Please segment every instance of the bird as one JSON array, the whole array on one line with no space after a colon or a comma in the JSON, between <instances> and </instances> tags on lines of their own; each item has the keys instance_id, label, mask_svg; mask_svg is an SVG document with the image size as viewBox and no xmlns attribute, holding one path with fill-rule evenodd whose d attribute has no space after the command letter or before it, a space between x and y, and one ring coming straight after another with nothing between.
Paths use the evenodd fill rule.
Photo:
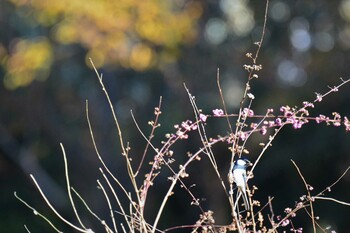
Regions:
<instances>
[{"instance_id":1,"label":"bird","mask_svg":"<svg viewBox=\"0 0 350 233\"><path fill-rule=\"evenodd\" d=\"M247 178L246 171L247 167L252 165L250 161L248 159L242 158L238 158L240 159L237 159L233 167L233 172L232 170L233 175L233 179L238 189L238 193L241 192L241 196L242 195L246 211L250 210L250 206L246 191L247 190L246 186Z\"/></svg>"}]
</instances>

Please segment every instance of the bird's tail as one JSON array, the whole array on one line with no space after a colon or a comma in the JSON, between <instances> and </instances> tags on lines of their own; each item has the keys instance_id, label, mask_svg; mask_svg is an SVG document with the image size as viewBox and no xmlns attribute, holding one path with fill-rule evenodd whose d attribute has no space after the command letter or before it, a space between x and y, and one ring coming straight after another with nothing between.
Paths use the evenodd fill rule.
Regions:
<instances>
[{"instance_id":1,"label":"bird's tail","mask_svg":"<svg viewBox=\"0 0 350 233\"><path fill-rule=\"evenodd\" d=\"M240 190L242 191L242 195L245 207L245 210L248 211L250 210L250 207L249 200L248 200L246 192L244 190Z\"/></svg>"}]
</instances>

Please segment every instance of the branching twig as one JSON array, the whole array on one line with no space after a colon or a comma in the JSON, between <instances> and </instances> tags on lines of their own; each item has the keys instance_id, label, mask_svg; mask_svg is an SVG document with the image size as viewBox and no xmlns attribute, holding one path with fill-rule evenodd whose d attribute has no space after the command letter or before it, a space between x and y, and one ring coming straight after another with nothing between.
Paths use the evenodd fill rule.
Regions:
<instances>
[{"instance_id":1,"label":"branching twig","mask_svg":"<svg viewBox=\"0 0 350 233\"><path fill-rule=\"evenodd\" d=\"M227 123L230 130L230 133L233 134L233 131L230 120L229 120L227 108L225 102L225 101L222 90L220 82L220 72L218 67L217 69L217 76L216 80L217 82L217 86L219 90L220 98L223 106L224 112L226 116Z\"/></svg>"},{"instance_id":2,"label":"branching twig","mask_svg":"<svg viewBox=\"0 0 350 233\"><path fill-rule=\"evenodd\" d=\"M58 218L59 218L65 223L74 229L80 232L91 232L91 230L89 228L88 230L80 228L75 225L67 220L63 217L61 215L51 204L49 200L48 200L46 196L43 192L36 180L32 174L30 174L30 176L38 190L41 195L48 206L54 213Z\"/></svg>"},{"instance_id":3,"label":"branching twig","mask_svg":"<svg viewBox=\"0 0 350 233\"><path fill-rule=\"evenodd\" d=\"M162 110L161 109L162 99L162 97L160 97L158 107L154 110L156 111L155 113L156 117L155 120L152 125L152 129L147 141L146 148L145 146L144 152L142 156L142 158L139 164L138 168L135 173L134 176L136 177L138 174L144 162L144 159L148 150L148 148L154 135L155 130L158 126L159 115L160 115L158 111Z\"/></svg>"},{"instance_id":4,"label":"branching twig","mask_svg":"<svg viewBox=\"0 0 350 233\"><path fill-rule=\"evenodd\" d=\"M19 197L18 196L16 192L14 192L14 196L21 202L25 205L30 209L33 211L34 215L37 215L43 219L57 232L62 233L51 221L39 212L26 202L22 199ZM29 231L25 225L26 230L29 232Z\"/></svg>"},{"instance_id":5,"label":"branching twig","mask_svg":"<svg viewBox=\"0 0 350 233\"><path fill-rule=\"evenodd\" d=\"M182 166L178 173L173 177L172 182L165 196L159 209L155 220L153 225L152 232L154 233L159 221L161 215L164 209L166 202L167 204L168 199L171 195L176 184L180 179L181 174L183 174L183 173L189 164L194 161L197 157L198 156L206 150L206 147L209 147L217 143L219 141L212 141L214 142L210 142L207 146L203 147L200 149L188 159L186 163Z\"/></svg>"},{"instance_id":6,"label":"branching twig","mask_svg":"<svg viewBox=\"0 0 350 233\"><path fill-rule=\"evenodd\" d=\"M344 205L350 206L350 203L342 201L332 198L328 197L317 196L315 197L314 198L314 199L325 200L331 201Z\"/></svg>"},{"instance_id":7,"label":"branching twig","mask_svg":"<svg viewBox=\"0 0 350 233\"><path fill-rule=\"evenodd\" d=\"M70 202L76 217L81 226L85 229L87 229L86 228L82 222L75 206L71 193L71 188L69 178L68 170L68 166L67 159L64 147L62 143L60 143L64 160L65 175L67 188L67 191Z\"/></svg>"},{"instance_id":8,"label":"branching twig","mask_svg":"<svg viewBox=\"0 0 350 233\"><path fill-rule=\"evenodd\" d=\"M296 168L298 172L298 173L302 180L305 186L306 190L308 194L308 199L310 206L311 216L313 228L314 233L316 233L316 229L314 213L313 204L313 199L311 195L309 185L306 181L299 168L293 160L291 160L291 161Z\"/></svg>"}]
</instances>

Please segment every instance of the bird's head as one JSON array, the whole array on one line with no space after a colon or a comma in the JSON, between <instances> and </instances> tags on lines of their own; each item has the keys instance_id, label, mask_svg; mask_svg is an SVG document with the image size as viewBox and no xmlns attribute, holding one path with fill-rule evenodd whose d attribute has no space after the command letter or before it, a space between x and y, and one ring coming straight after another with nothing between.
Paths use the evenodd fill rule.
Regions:
<instances>
[{"instance_id":1,"label":"bird's head","mask_svg":"<svg viewBox=\"0 0 350 233\"><path fill-rule=\"evenodd\" d=\"M254 165L247 159L245 158L240 158L238 159L237 159L236 163L237 165L246 167Z\"/></svg>"}]
</instances>

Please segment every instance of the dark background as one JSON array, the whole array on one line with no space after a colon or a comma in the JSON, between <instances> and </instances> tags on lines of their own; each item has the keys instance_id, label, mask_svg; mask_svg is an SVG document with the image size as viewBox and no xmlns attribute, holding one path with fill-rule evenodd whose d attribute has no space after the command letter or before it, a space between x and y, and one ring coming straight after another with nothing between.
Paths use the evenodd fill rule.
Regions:
<instances>
[{"instance_id":1,"label":"dark background","mask_svg":"<svg viewBox=\"0 0 350 233\"><path fill-rule=\"evenodd\" d=\"M49 231L49 225L36 216L13 196L14 191L55 223L62 231L71 232L53 214L42 200L28 174L34 175L53 204L67 219L74 219L66 194L63 159L59 143L63 142L68 157L71 183L99 215L108 220L109 213L101 191L97 189L96 179L103 179L98 171L99 164L92 145L86 119L85 100L89 99L89 111L97 143L101 154L110 168L131 189L126 179L125 164L120 151L118 135L107 103L95 74L87 60L89 56L96 61L114 106L123 131L124 142L129 142L132 149L130 154L137 165L146 143L135 127L130 114L131 108L145 135L151 132L147 122L154 118L153 111L162 95L161 127L157 130L154 142L158 146L166 133L174 132L173 125L194 117L183 83L187 85L203 112L210 114L213 109L222 107L216 81L216 71L220 68L221 83L229 112L236 112L247 77L243 65L251 62L244 54L256 51L255 41L259 40L264 19L265 1L168 1L155 1L151 8L126 1L129 6L118 11L108 10L110 2L101 1L86 3L74 0L62 8L44 5L46 1L20 1L0 0L0 76L2 80L0 87L0 228L2 232L25 232L24 223L33 232ZM349 78L350 20L350 1L302 0L279 1L275 0L270 2L265 39L257 62L264 67L252 84L252 92L256 97L252 107L256 113L262 114L269 108L279 109L281 105L300 106L304 100L313 101L316 93L323 93L340 83L339 77ZM275 215L283 215L284 208L293 207L300 196L305 194L303 183L290 160L294 160L317 193L335 181L349 165L349 136L343 128L311 123L298 130L287 127L280 133L255 170L255 177L250 182L259 188L255 197L264 205L270 195L274 197L273 203ZM213 210L217 224L228 224L230 215L226 198L208 161L204 158L190 166L188 184L197 183L193 191L202 201L203 208ZM190 206L191 200L185 191L179 188L169 203L160 224L161 229L177 225L194 224L201 212L194 206ZM320 217L319 223L324 227L329 225L338 232L347 232L350 207L326 201L318 201L315 205L316 215ZM323 114L330 116L335 110L343 116L349 116L350 87L346 85L338 92L327 97L310 112L314 117ZM170 184L166 179L170 172L164 167L149 194L147 216L152 224L161 196ZM135 25L144 22L154 8L161 12L168 10L169 14L155 15L153 20L165 24L159 26L164 40L142 34ZM189 140L178 143L174 148L174 158L180 163L186 162L186 151L195 152L201 145L198 136L194 134ZM350 176L346 175L332 190L329 196L350 203ZM226 177L230 152L225 143L213 147L222 176ZM226 134L229 130L225 120L209 119L207 127L209 137ZM56 33L62 22L68 23L78 36L60 40ZM310 231L311 220L302 210L293 221L296 228L302 227L306 232ZM264 139L258 137L251 145L249 157L253 162L259 152L258 142ZM125 37L119 48L109 47L116 31ZM122 22L127 26L113 28L113 21ZM85 216L89 225L100 226L97 222ZM147 157L150 161L154 155L150 150ZM147 162L142 171L148 171ZM144 178L140 175L139 184Z\"/></svg>"}]
</instances>

